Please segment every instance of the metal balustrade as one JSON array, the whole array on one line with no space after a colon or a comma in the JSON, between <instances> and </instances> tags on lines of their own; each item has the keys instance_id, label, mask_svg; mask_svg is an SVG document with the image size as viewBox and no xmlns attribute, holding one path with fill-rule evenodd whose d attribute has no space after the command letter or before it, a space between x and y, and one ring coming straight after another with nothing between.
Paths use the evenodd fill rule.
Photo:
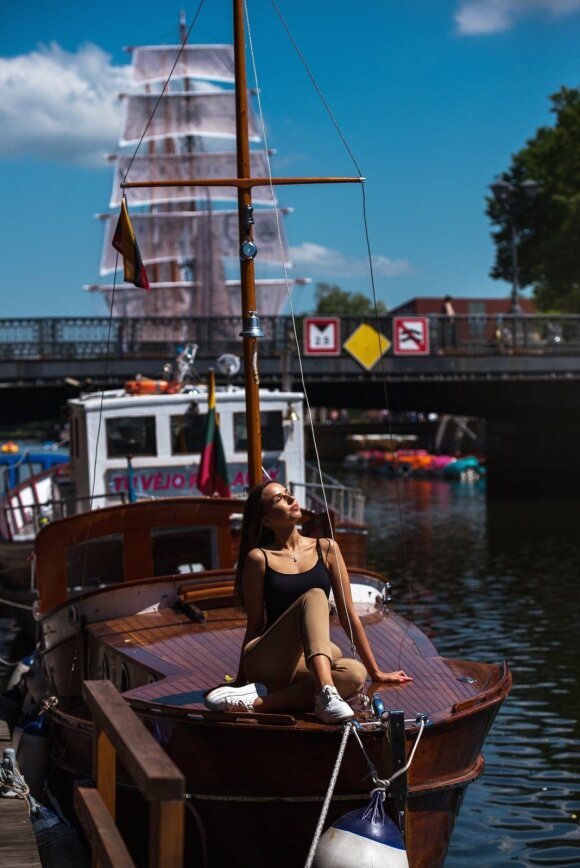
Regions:
<instances>
[{"instance_id":1,"label":"metal balustrade","mask_svg":"<svg viewBox=\"0 0 580 868\"><path fill-rule=\"evenodd\" d=\"M365 496L360 488L345 485L331 475L324 472L320 474L317 467L307 462L306 467L306 481L298 483L294 482L289 483L291 489L306 508L319 512L324 510L327 504L330 509L343 519L360 523L364 522L364 512Z\"/></svg>"},{"instance_id":2,"label":"metal balustrade","mask_svg":"<svg viewBox=\"0 0 580 868\"><path fill-rule=\"evenodd\" d=\"M0 360L9 361L118 358L172 358L185 343L193 342L199 344L199 355L214 357L226 352L241 353L241 319L237 317L211 318L159 318L109 319L105 317L0 319ZM521 354L572 355L580 353L580 315L523 315L505 314L498 316L476 315L456 316L452 327L442 315L429 315L431 354L454 353L465 355ZM261 321L265 334L260 340L260 351L263 356L277 356L296 349L291 317L263 317ZM363 321L369 323L393 341L393 316L383 315L377 319L347 316L341 317L341 342L345 341ZM300 317L297 321L298 339L301 345L303 322Z\"/></svg>"}]
</instances>

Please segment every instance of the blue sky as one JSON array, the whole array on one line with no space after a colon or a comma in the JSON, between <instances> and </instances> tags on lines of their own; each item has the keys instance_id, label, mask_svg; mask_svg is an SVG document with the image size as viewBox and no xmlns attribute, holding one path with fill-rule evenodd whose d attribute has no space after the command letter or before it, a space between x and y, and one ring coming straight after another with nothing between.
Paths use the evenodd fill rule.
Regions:
<instances>
[{"instance_id":1,"label":"blue sky","mask_svg":"<svg viewBox=\"0 0 580 868\"><path fill-rule=\"evenodd\" d=\"M278 5L365 176L369 232L378 297L392 307L415 295L507 296L510 286L488 278L494 255L484 201L488 185L540 126L552 124L549 96L563 86L576 87L580 79L580 0L367 0L359 3L343 0L278 0ZM199 6L106 1L80 6L68 1L29 0L0 6L0 180L2 199L0 295L3 317L103 315L104 303L81 287L97 281L103 229L93 215L107 209L113 173L101 156L115 148L121 119L117 93L126 88L128 56L122 46L176 42L180 7L190 22ZM275 148L274 175L351 175L357 172L267 0L248 0L253 41L270 147ZM279 198L294 209L286 224L296 274L367 293L370 283L358 188L285 188ZM191 42L231 42L230 0L205 0ZM298 312L312 305L313 288L297 288L293 297Z\"/></svg>"}]
</instances>

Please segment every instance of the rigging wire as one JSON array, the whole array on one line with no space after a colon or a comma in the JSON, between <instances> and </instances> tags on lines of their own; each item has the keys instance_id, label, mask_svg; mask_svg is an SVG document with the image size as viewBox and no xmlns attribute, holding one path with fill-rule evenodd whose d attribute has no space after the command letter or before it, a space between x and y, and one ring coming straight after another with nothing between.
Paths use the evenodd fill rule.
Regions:
<instances>
[{"instance_id":1,"label":"rigging wire","mask_svg":"<svg viewBox=\"0 0 580 868\"><path fill-rule=\"evenodd\" d=\"M276 208L276 219L287 293L292 322L301 382L305 398L314 452L329 525L330 518L319 453L315 434L311 407L305 382L301 353L297 333L296 320L289 280L283 254L279 214ZM393 436L391 412L386 380L386 374L380 336L378 305L369 230L364 183L361 183L362 211L365 239L373 301L375 323L377 327L383 391L385 407L387 411L387 425L391 441ZM319 97L360 178L364 176L356 158L308 64L304 55L293 36L277 5L276 0L271 0L273 8L278 16L287 35ZM414 609L414 599L413 584L409 575L399 477L395 472L395 486L399 528L399 538L404 576L409 590L411 609ZM245 8L249 42L256 86L256 94L266 153L266 157L272 195L274 196L271 168L260 95L261 91L258 82L247 7L245 3ZM405 634L401 639L398 656L400 662ZM356 657L351 627L351 646ZM341 575L341 586L344 602L344 592ZM332 530L332 537L334 542L334 534Z\"/></svg>"},{"instance_id":2,"label":"rigging wire","mask_svg":"<svg viewBox=\"0 0 580 868\"><path fill-rule=\"evenodd\" d=\"M341 558L336 556L336 543L334 529L332 525L317 442L315 432L311 406L306 385L300 348L297 331L296 319L290 287L290 281L284 253L281 230L279 209L276 204L275 211L278 239L287 294L291 315L293 336L296 349L302 388L305 398L315 457L331 539L332 546L335 556L338 569L343 605L349 629L349 638L353 657L357 660L357 655L352 626L346 603ZM256 88L256 94L264 144L270 188L274 203L276 202L271 167L268 144L262 106L249 17L246 0L244 0L244 6L251 60Z\"/></svg>"},{"instance_id":3,"label":"rigging wire","mask_svg":"<svg viewBox=\"0 0 580 868\"><path fill-rule=\"evenodd\" d=\"M275 0L271 0L274 9L315 90L321 101L359 176L363 178L363 172L323 93L314 76L303 53L290 30ZM375 324L379 324L379 318L373 262L367 216L365 187L363 182L361 188L363 221L373 301ZM413 608L413 592L412 583L408 575L408 566L404 535L404 525L398 476L395 472L395 485L397 498L403 568L409 588L411 597L411 605ZM386 382L386 376L384 364L384 356L379 335L378 342L385 407L387 411L387 423L391 442L393 436L389 397ZM377 326L377 332L381 332Z\"/></svg>"},{"instance_id":4,"label":"rigging wire","mask_svg":"<svg viewBox=\"0 0 580 868\"><path fill-rule=\"evenodd\" d=\"M154 116L169 85L175 70L206 0L200 0L200 2L182 43L181 43L174 62L162 88L139 140L131 157L123 177L123 183L126 181L135 158L139 150ZM113 317L119 260L119 253L117 250L116 257L108 323L108 327L103 378L106 381L110 359L112 324ZM90 499L89 504L91 513L92 509L96 480L96 472L98 448L101 432L104 401L104 387L101 391L101 399L98 416L98 422ZM82 574L81 587L84 587L86 576L86 562L88 546L85 546L85 555ZM87 527L87 542L90 529L90 517ZM126 198L124 193L122 198Z\"/></svg>"},{"instance_id":5,"label":"rigging wire","mask_svg":"<svg viewBox=\"0 0 580 868\"><path fill-rule=\"evenodd\" d=\"M123 178L124 184L143 140L171 80L172 76L199 16L205 0L200 0L199 5L177 54L175 60L151 113L146 125L131 157ZM88 544L92 519L92 509L96 480L96 472L98 448L101 434L105 389L103 384L98 415L98 422L89 507L89 517L85 542L81 575L81 597L85 587L88 557ZM115 262L115 266L107 330L106 348L103 373L103 382L106 383L111 355L111 340L119 259L119 252L117 251ZM69 677L68 694L70 694L72 682L77 660L77 652L75 652Z\"/></svg>"},{"instance_id":6,"label":"rigging wire","mask_svg":"<svg viewBox=\"0 0 580 868\"><path fill-rule=\"evenodd\" d=\"M170 83L175 70L185 47L188 43L190 35L196 23L205 1L206 0L200 0L199 5L186 34L185 38L181 44L176 56L175 60L160 92L139 140L132 155L123 178L123 183L126 181L127 177L147 132L150 125Z\"/></svg>"},{"instance_id":7,"label":"rigging wire","mask_svg":"<svg viewBox=\"0 0 580 868\"><path fill-rule=\"evenodd\" d=\"M173 65L165 82L137 145L132 155L122 180L125 182L143 140L171 80L172 76L199 16L205 0L201 0L190 25L185 38L181 44ZM104 387L103 385L99 410L95 452L95 460L93 466L93 477L91 487L89 518L87 526L81 575L81 598L85 586L88 556L88 544L92 519L92 506L96 481L96 469L99 439L101 435L104 400ZM117 250L108 322L106 348L103 375L104 383L106 381L111 354L111 341L112 327L119 259L119 254ZM74 655L69 675L67 690L67 695L70 695L78 654L78 649ZM65 754L70 740L70 736L63 748L63 755Z\"/></svg>"}]
</instances>

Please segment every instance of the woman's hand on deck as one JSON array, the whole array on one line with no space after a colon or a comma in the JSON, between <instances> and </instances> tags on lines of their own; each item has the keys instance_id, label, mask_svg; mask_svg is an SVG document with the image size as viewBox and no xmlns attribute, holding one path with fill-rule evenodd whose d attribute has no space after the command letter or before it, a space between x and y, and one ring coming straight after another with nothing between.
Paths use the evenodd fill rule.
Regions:
<instances>
[{"instance_id":1,"label":"woman's hand on deck","mask_svg":"<svg viewBox=\"0 0 580 868\"><path fill-rule=\"evenodd\" d=\"M372 681L375 682L400 685L412 682L413 680L412 676L407 675L403 670L399 670L391 672L386 672L378 671L372 674Z\"/></svg>"}]
</instances>

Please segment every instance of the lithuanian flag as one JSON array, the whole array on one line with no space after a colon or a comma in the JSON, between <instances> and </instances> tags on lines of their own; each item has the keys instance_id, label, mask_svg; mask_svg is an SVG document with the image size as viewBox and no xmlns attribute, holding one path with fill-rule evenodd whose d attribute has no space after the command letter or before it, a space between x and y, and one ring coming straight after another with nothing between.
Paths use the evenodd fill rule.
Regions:
<instances>
[{"instance_id":1,"label":"lithuanian flag","mask_svg":"<svg viewBox=\"0 0 580 868\"><path fill-rule=\"evenodd\" d=\"M230 497L230 492L225 455L219 425L219 419L216 410L215 380L214 371L210 370L208 390L208 408L204 433L200 465L198 475L197 487L204 494L210 496L216 494L226 497Z\"/></svg>"},{"instance_id":2,"label":"lithuanian flag","mask_svg":"<svg viewBox=\"0 0 580 868\"><path fill-rule=\"evenodd\" d=\"M125 281L132 283L137 287L149 290L150 286L145 268L143 264L133 229L130 220L126 204L126 199L123 195L121 206L121 210L111 245L123 256L124 276Z\"/></svg>"}]
</instances>

